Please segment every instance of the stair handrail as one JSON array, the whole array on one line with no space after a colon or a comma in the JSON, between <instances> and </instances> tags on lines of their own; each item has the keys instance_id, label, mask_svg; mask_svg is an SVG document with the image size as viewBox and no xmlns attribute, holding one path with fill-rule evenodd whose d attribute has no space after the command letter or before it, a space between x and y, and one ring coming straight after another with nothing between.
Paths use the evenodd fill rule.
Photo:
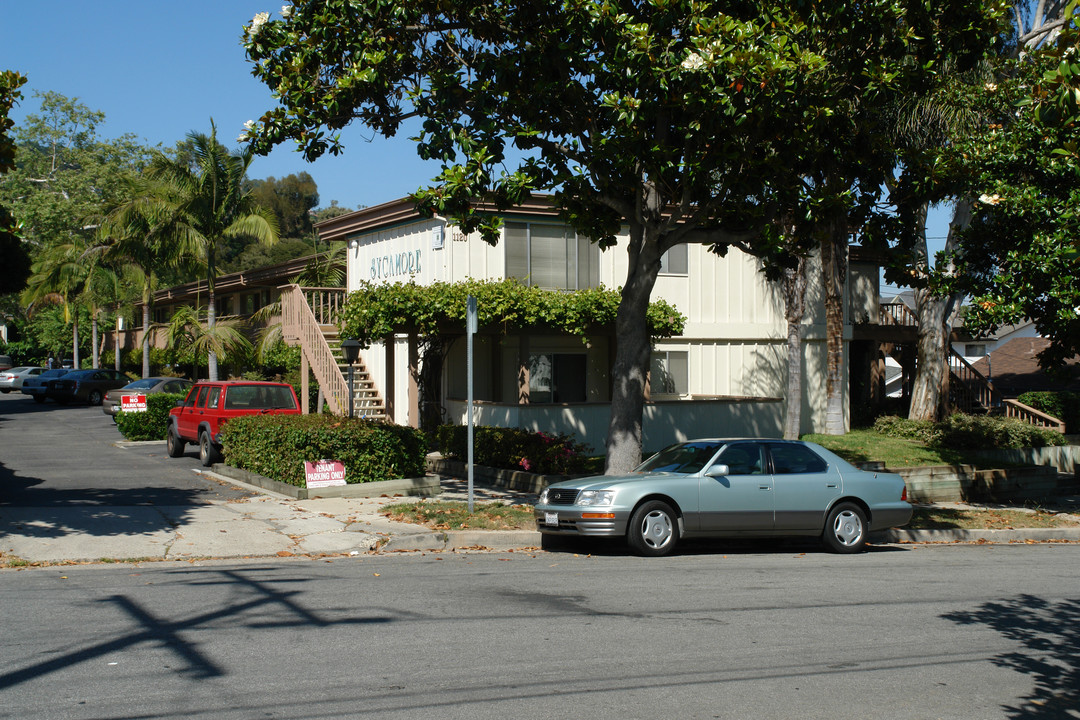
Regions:
<instances>
[{"instance_id":1,"label":"stair handrail","mask_svg":"<svg viewBox=\"0 0 1080 720\"><path fill-rule=\"evenodd\" d=\"M1041 427L1050 429L1062 434L1066 433L1066 427L1064 421L1013 399L1004 399L1006 417L1013 418Z\"/></svg>"},{"instance_id":2,"label":"stair handrail","mask_svg":"<svg viewBox=\"0 0 1080 720\"><path fill-rule=\"evenodd\" d=\"M331 324L336 320L336 311L340 309L341 300L334 301L326 291L333 290L344 297L345 291L341 288L303 288L294 284L281 286L282 332L285 340L299 341L301 349L324 392L326 402L334 414L343 415L347 412L349 392L348 385L319 326ZM312 290L317 303L314 309L305 290Z\"/></svg>"},{"instance_id":3,"label":"stair handrail","mask_svg":"<svg viewBox=\"0 0 1080 720\"><path fill-rule=\"evenodd\" d=\"M970 363L950 346L948 359L950 374L962 387L966 395L970 396L972 400L988 410L1001 405L1000 395L989 379L984 376ZM962 409L970 411L970 406Z\"/></svg>"}]
</instances>

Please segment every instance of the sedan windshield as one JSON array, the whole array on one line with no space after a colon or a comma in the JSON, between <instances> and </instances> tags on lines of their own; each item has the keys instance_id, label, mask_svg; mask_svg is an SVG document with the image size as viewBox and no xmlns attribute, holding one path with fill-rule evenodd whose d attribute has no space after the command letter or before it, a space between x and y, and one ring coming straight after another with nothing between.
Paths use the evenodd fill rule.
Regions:
<instances>
[{"instance_id":1,"label":"sedan windshield","mask_svg":"<svg viewBox=\"0 0 1080 720\"><path fill-rule=\"evenodd\" d=\"M692 474L700 471L725 443L719 442L696 441L672 445L653 456L637 468L637 472L672 472Z\"/></svg>"},{"instance_id":2,"label":"sedan windshield","mask_svg":"<svg viewBox=\"0 0 1080 720\"><path fill-rule=\"evenodd\" d=\"M132 382L125 386L124 389L148 389L153 387L161 381L157 378L144 378Z\"/></svg>"}]
</instances>

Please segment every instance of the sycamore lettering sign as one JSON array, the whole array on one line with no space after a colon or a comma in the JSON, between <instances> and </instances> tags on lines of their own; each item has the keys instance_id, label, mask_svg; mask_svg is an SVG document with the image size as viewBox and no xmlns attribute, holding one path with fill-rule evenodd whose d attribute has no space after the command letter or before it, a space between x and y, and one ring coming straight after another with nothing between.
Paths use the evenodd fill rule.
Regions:
<instances>
[{"instance_id":1,"label":"sycamore lettering sign","mask_svg":"<svg viewBox=\"0 0 1080 720\"><path fill-rule=\"evenodd\" d=\"M421 269L421 250L417 250L402 252L396 254L373 257L371 261L370 272L371 279L378 279L391 278L403 275L413 275L419 273Z\"/></svg>"}]
</instances>

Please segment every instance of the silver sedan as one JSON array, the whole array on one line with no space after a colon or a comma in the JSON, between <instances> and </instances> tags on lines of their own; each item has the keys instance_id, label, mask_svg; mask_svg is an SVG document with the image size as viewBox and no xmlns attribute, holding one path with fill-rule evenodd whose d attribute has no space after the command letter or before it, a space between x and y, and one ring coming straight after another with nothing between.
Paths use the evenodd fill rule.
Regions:
<instances>
[{"instance_id":1,"label":"silver sedan","mask_svg":"<svg viewBox=\"0 0 1080 720\"><path fill-rule=\"evenodd\" d=\"M620 476L599 476L554 483L542 492L534 511L538 529L545 538L583 536L624 537L633 552L654 557L670 553L682 537L820 536L829 549L843 554L864 550L868 532L907 524L911 516L904 480L897 474L860 470L819 445L807 442L764 439L701 439L673 445L651 457L631 474Z\"/></svg>"}]
</instances>

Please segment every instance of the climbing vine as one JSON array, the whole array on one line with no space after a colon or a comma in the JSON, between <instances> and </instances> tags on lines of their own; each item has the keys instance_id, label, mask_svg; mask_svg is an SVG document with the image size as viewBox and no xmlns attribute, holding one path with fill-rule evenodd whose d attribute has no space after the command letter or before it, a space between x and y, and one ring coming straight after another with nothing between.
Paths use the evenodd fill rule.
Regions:
<instances>
[{"instance_id":1,"label":"climbing vine","mask_svg":"<svg viewBox=\"0 0 1080 720\"><path fill-rule=\"evenodd\" d=\"M467 297L471 294L477 298L479 330L507 333L541 327L578 336L585 342L600 331L612 333L620 299L620 291L597 288L569 292L529 287L514 279L498 281L469 280L464 282L421 285L413 283L373 284L364 282L359 289L349 294L341 315L341 336L355 338L365 347L393 333L415 332L422 337L464 333ZM664 299L650 302L647 318L650 333L653 339L681 335L686 318Z\"/></svg>"}]
</instances>

